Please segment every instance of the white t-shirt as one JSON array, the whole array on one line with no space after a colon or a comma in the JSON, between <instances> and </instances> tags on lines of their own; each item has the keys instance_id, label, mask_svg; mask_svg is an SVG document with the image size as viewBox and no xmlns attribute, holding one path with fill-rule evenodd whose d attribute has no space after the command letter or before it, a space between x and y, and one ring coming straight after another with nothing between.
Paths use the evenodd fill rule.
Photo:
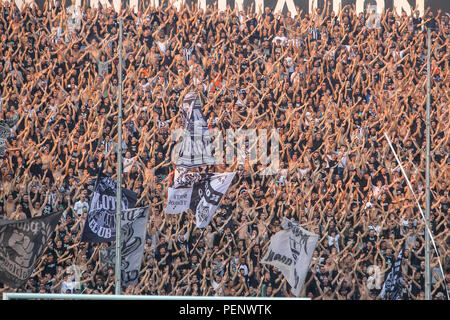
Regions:
<instances>
[{"instance_id":1,"label":"white t-shirt","mask_svg":"<svg viewBox=\"0 0 450 320\"><path fill-rule=\"evenodd\" d=\"M78 216L82 216L83 214L83 207L87 207L89 211L89 204L86 200L83 202L81 202L81 199L74 204L74 210Z\"/></svg>"},{"instance_id":2,"label":"white t-shirt","mask_svg":"<svg viewBox=\"0 0 450 320\"><path fill-rule=\"evenodd\" d=\"M244 271L244 276L247 276L248 274L248 267L245 265L241 265L239 268L239 270L243 269Z\"/></svg>"},{"instance_id":3,"label":"white t-shirt","mask_svg":"<svg viewBox=\"0 0 450 320\"><path fill-rule=\"evenodd\" d=\"M128 158L124 157L123 160L123 171L124 173L128 173L131 168L132 164L134 158Z\"/></svg>"},{"instance_id":4,"label":"white t-shirt","mask_svg":"<svg viewBox=\"0 0 450 320\"><path fill-rule=\"evenodd\" d=\"M330 235L328 235L328 241L330 246L336 245L335 244L335 243L339 245L339 244L340 235L338 234L337 233L334 237ZM337 247L339 250L339 246Z\"/></svg>"},{"instance_id":5,"label":"white t-shirt","mask_svg":"<svg viewBox=\"0 0 450 320\"><path fill-rule=\"evenodd\" d=\"M166 41L156 41L156 43L161 52L166 53L167 49L167 48L170 44L170 42Z\"/></svg>"},{"instance_id":6,"label":"white t-shirt","mask_svg":"<svg viewBox=\"0 0 450 320\"><path fill-rule=\"evenodd\" d=\"M282 37L278 36L277 36L271 41L274 43L276 43L277 40L281 41L282 44L287 41L287 38L283 36Z\"/></svg>"},{"instance_id":7,"label":"white t-shirt","mask_svg":"<svg viewBox=\"0 0 450 320\"><path fill-rule=\"evenodd\" d=\"M223 291L223 289L222 288L218 289L219 287L219 283L218 283L214 280L213 279L211 284L213 288L216 293L215 292L215 296L221 295Z\"/></svg>"},{"instance_id":8,"label":"white t-shirt","mask_svg":"<svg viewBox=\"0 0 450 320\"><path fill-rule=\"evenodd\" d=\"M73 293L76 286L76 282L70 281L64 281L61 286L61 293L64 294L65 294L67 290L70 290L72 294Z\"/></svg>"}]
</instances>

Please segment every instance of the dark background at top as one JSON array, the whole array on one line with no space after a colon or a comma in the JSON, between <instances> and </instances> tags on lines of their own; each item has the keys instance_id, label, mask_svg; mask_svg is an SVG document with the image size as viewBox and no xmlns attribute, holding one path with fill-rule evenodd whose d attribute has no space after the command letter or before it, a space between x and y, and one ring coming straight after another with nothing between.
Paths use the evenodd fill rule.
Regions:
<instances>
[{"instance_id":1,"label":"dark background at top","mask_svg":"<svg viewBox=\"0 0 450 320\"><path fill-rule=\"evenodd\" d=\"M435 12L439 9L443 10L441 14L450 13L450 0L425 0L425 8L430 7ZM309 11L308 5L309 1L307 0L293 0L296 6L298 6L304 13ZM279 0L264 0L265 6L271 7L273 9ZM357 0L341 0L342 6L354 4ZM384 0L385 4L385 8L392 8L394 0ZM316 4L320 7L323 7L326 0L316 0ZM377 0L365 0L364 8L370 3L375 4ZM254 3L254 0L244 0L244 7L248 6L252 3ZM218 2L216 0L206 0L207 5L212 5ZM227 4L229 4L231 8L234 8L234 0L227 0ZM410 4L414 6L417 0L407 0ZM41 6L46 0L37 0L36 2ZM198 0L186 0L186 3L196 3ZM66 0L66 6L71 6L71 0ZM152 0L143 0L144 3L152 3ZM160 2L165 4L169 1L165 0L160 0ZM283 12L287 12L286 4ZM127 0L122 0L126 3L130 2ZM333 0L327 0L332 3ZM89 3L89 0L84 0Z\"/></svg>"}]
</instances>

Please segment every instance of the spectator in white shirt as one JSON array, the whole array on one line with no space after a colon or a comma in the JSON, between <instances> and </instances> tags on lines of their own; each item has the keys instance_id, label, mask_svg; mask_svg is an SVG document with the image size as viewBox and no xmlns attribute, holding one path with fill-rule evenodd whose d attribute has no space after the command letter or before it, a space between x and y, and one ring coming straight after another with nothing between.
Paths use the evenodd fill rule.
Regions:
<instances>
[{"instance_id":1,"label":"spectator in white shirt","mask_svg":"<svg viewBox=\"0 0 450 320\"><path fill-rule=\"evenodd\" d=\"M88 203L84 194L83 193L80 197L80 198L74 205L74 210L78 216L79 217L81 217L83 214L83 208L86 208L85 212L89 210L89 203Z\"/></svg>"}]
</instances>

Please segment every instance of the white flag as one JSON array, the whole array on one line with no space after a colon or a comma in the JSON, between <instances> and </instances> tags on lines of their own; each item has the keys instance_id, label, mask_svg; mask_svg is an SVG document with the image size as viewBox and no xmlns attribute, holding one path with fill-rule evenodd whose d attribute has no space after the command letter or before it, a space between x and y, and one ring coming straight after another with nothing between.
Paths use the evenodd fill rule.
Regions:
<instances>
[{"instance_id":1,"label":"white flag","mask_svg":"<svg viewBox=\"0 0 450 320\"><path fill-rule=\"evenodd\" d=\"M193 189L192 187L188 188L177 188L179 189L168 187L168 201L165 210L166 214L179 214L189 209L190 205L191 197Z\"/></svg>"},{"instance_id":2,"label":"white flag","mask_svg":"<svg viewBox=\"0 0 450 320\"><path fill-rule=\"evenodd\" d=\"M296 225L288 219L284 217L282 223L283 230L276 233L271 240L269 247L261 263L272 265L280 270L292 288L292 292L295 296L299 296L302 288L313 253L318 240L318 236Z\"/></svg>"}]
</instances>

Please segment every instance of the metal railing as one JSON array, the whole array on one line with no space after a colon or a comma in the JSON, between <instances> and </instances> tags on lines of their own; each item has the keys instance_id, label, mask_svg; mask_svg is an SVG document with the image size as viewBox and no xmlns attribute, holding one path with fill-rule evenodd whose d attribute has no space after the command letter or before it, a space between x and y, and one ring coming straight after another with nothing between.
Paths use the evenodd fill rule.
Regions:
<instances>
[{"instance_id":1,"label":"metal railing","mask_svg":"<svg viewBox=\"0 0 450 320\"><path fill-rule=\"evenodd\" d=\"M242 297L202 296L160 296L156 295L154 296L132 295L101 295L97 294L93 295L87 294L52 294L30 293L3 293L3 300L31 300L35 299L40 300L92 300L212 300L216 301L223 300L238 300L242 301L261 300L271 301L280 300L288 301L295 300L311 300L308 298L299 298L257 297Z\"/></svg>"}]
</instances>

